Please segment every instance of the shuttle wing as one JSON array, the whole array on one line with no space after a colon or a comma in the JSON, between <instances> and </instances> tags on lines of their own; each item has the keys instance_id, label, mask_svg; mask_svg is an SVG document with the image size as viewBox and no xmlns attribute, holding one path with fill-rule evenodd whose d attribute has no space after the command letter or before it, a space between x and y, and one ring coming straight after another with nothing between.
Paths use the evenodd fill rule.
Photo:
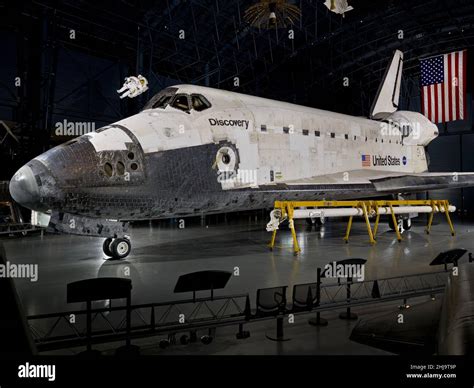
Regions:
<instances>
[{"instance_id":1,"label":"shuttle wing","mask_svg":"<svg viewBox=\"0 0 474 388\"><path fill-rule=\"evenodd\" d=\"M398 172L390 172L371 170L356 170L349 172L317 176L304 179L285 182L286 189L295 191L302 190L308 190L325 188L335 190L339 187L342 191L346 188L357 186L362 191L367 190L383 194L417 192L431 190L450 188L460 188L474 186L474 173L449 172L437 173L430 173L430 172L414 174L405 174Z\"/></svg>"},{"instance_id":2,"label":"shuttle wing","mask_svg":"<svg viewBox=\"0 0 474 388\"><path fill-rule=\"evenodd\" d=\"M378 178L371 180L377 191L389 193L394 192L412 192L450 188L460 188L472 186L474 185L474 173L461 173L454 172L450 173L428 173L401 175L401 176Z\"/></svg>"}]
</instances>

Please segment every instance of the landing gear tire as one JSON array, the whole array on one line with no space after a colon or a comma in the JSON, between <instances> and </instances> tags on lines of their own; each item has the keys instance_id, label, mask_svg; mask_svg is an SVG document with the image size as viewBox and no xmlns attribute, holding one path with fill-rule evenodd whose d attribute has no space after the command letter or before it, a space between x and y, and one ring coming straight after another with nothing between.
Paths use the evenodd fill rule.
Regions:
<instances>
[{"instance_id":1,"label":"landing gear tire","mask_svg":"<svg viewBox=\"0 0 474 388\"><path fill-rule=\"evenodd\" d=\"M112 255L113 259L122 259L128 256L131 250L131 245L130 241L126 238L117 238L111 243L110 248Z\"/></svg>"},{"instance_id":2,"label":"landing gear tire","mask_svg":"<svg viewBox=\"0 0 474 388\"><path fill-rule=\"evenodd\" d=\"M106 256L111 257L113 256L111 251L110 248L111 244L113 240L112 238L108 238L104 240L103 247L103 251Z\"/></svg>"},{"instance_id":3,"label":"landing gear tire","mask_svg":"<svg viewBox=\"0 0 474 388\"><path fill-rule=\"evenodd\" d=\"M104 240L103 246L103 250L104 254L113 259L119 260L124 258L128 256L131 250L131 244L129 238L118 238L114 239L112 238L108 238Z\"/></svg>"}]
</instances>

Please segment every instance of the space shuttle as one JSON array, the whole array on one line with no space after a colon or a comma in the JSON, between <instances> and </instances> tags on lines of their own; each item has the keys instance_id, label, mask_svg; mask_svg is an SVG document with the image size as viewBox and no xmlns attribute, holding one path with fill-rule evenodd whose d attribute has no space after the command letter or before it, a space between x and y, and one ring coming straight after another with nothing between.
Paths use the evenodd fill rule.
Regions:
<instances>
[{"instance_id":1,"label":"space shuttle","mask_svg":"<svg viewBox=\"0 0 474 388\"><path fill-rule=\"evenodd\" d=\"M151 98L140 113L111 124L55 147L33 159L17 171L10 183L10 192L15 201L32 210L51 213L49 229L56 232L104 238L103 252L110 257L123 258L130 254L131 244L127 231L129 221L181 217L266 208L271 208L276 200L335 200L368 198L446 188L460 188L474 185L474 173L429 173L425 147L438 136L438 128L420 113L398 110L404 53L396 51L385 73L369 118L356 117L273 100L195 85L178 85L166 88Z\"/></svg>"}]
</instances>

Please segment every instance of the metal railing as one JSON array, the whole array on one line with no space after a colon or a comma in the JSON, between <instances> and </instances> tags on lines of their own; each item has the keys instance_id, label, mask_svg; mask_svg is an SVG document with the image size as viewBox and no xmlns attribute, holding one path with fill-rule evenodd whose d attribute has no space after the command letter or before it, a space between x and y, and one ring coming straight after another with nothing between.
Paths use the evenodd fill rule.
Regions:
<instances>
[{"instance_id":1,"label":"metal railing","mask_svg":"<svg viewBox=\"0 0 474 388\"><path fill-rule=\"evenodd\" d=\"M267 317L262 318L252 315L249 294L237 294L226 296L220 296L155 303L132 305L131 337L135 338L192 331L223 326L239 325L275 318ZM450 272L446 271L433 272L372 280L334 283L320 286L320 300L306 309L297 309L290 305L286 307L285 314L302 314L401 300L423 296L431 296L443 292ZM71 310L59 313L32 315L27 318L33 337L39 351L44 351L84 345L86 341L86 310ZM126 334L125 323L126 306L110 306L91 309L94 326L91 343L105 343L124 339ZM348 287L350 287L350 297L348 298Z\"/></svg>"},{"instance_id":2,"label":"metal railing","mask_svg":"<svg viewBox=\"0 0 474 388\"><path fill-rule=\"evenodd\" d=\"M384 278L374 280L356 281L325 285L321 285L321 295L318 309L322 310L350 306L354 306L364 304L371 304L379 302L385 302L393 300L399 300L426 295L432 295L443 292L450 272L444 271L432 272L394 277ZM347 289L350 285L350 299L347 298Z\"/></svg>"},{"instance_id":3,"label":"metal railing","mask_svg":"<svg viewBox=\"0 0 474 388\"><path fill-rule=\"evenodd\" d=\"M201 298L155 303L131 305L132 321L131 333L134 338L164 333L181 332L203 327L228 325L242 320L246 313L245 309L248 298L247 293L228 296L216 296L212 298ZM45 314L26 316L35 342L39 351L76 346L84 343L86 336L86 310L70 310L59 313ZM105 307L92 309L92 321L95 327L92 333L92 343L102 343L123 339L126 332L125 324L126 320L125 315L126 306Z\"/></svg>"}]
</instances>

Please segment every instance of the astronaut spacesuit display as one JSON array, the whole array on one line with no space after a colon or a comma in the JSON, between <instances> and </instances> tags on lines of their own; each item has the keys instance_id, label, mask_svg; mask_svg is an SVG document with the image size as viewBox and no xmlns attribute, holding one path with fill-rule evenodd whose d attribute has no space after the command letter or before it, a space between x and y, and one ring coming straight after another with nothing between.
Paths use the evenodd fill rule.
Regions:
<instances>
[{"instance_id":1,"label":"astronaut spacesuit display","mask_svg":"<svg viewBox=\"0 0 474 388\"><path fill-rule=\"evenodd\" d=\"M143 93L148 90L148 82L146 78L141 75L136 76L138 77L133 76L124 78L126 79L121 89L117 90L118 94L122 93L119 97L122 99L126 97L133 98Z\"/></svg>"}]
</instances>

